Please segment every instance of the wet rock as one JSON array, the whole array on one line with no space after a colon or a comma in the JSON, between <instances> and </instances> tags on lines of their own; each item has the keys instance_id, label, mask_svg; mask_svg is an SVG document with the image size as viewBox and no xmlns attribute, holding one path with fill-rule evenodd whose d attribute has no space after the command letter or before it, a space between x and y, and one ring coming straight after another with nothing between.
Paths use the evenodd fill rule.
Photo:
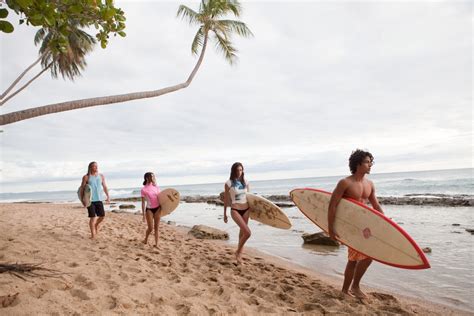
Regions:
<instances>
[{"instance_id":1,"label":"wet rock","mask_svg":"<svg viewBox=\"0 0 474 316\"><path fill-rule=\"evenodd\" d=\"M422 248L422 251L425 253L431 253L432 251L433 250L429 247L426 247Z\"/></svg>"},{"instance_id":2,"label":"wet rock","mask_svg":"<svg viewBox=\"0 0 474 316\"><path fill-rule=\"evenodd\" d=\"M474 229L466 228L465 230L470 233L473 234L474 234Z\"/></svg>"},{"instance_id":3,"label":"wet rock","mask_svg":"<svg viewBox=\"0 0 474 316\"><path fill-rule=\"evenodd\" d=\"M217 195L205 196L198 195L194 196L182 196L180 200L189 203L207 203L212 204L212 202L217 202L218 198L219 199Z\"/></svg>"},{"instance_id":4,"label":"wet rock","mask_svg":"<svg viewBox=\"0 0 474 316\"><path fill-rule=\"evenodd\" d=\"M176 222L172 221L167 221L167 224L170 225L175 226L176 224Z\"/></svg>"},{"instance_id":5,"label":"wet rock","mask_svg":"<svg viewBox=\"0 0 474 316\"><path fill-rule=\"evenodd\" d=\"M135 205L131 204L121 204L119 207L119 209L135 209Z\"/></svg>"},{"instance_id":6,"label":"wet rock","mask_svg":"<svg viewBox=\"0 0 474 316\"><path fill-rule=\"evenodd\" d=\"M126 198L115 198L110 201L119 202L137 202L141 201L141 197L130 197Z\"/></svg>"},{"instance_id":7,"label":"wet rock","mask_svg":"<svg viewBox=\"0 0 474 316\"><path fill-rule=\"evenodd\" d=\"M452 226L459 226L461 225L457 223L453 223Z\"/></svg>"},{"instance_id":8,"label":"wet rock","mask_svg":"<svg viewBox=\"0 0 474 316\"><path fill-rule=\"evenodd\" d=\"M294 207L295 205L292 203L286 202L275 202L273 203L279 207L284 208Z\"/></svg>"},{"instance_id":9,"label":"wet rock","mask_svg":"<svg viewBox=\"0 0 474 316\"><path fill-rule=\"evenodd\" d=\"M119 214L122 213L129 213L129 212L122 210L120 210L114 209L110 211L113 213Z\"/></svg>"},{"instance_id":10,"label":"wet rock","mask_svg":"<svg viewBox=\"0 0 474 316\"><path fill-rule=\"evenodd\" d=\"M378 199L381 204L388 205L419 205L442 206L458 207L463 206L474 206L474 200L472 196L460 195L455 195L451 196L447 195L425 194L420 195L418 194L411 194L401 197L379 197Z\"/></svg>"},{"instance_id":11,"label":"wet rock","mask_svg":"<svg viewBox=\"0 0 474 316\"><path fill-rule=\"evenodd\" d=\"M319 232L319 233L310 234L306 233L303 234L302 237L304 241L304 244L327 245L325 246L340 246L339 242L332 239L327 235L323 232Z\"/></svg>"},{"instance_id":12,"label":"wet rock","mask_svg":"<svg viewBox=\"0 0 474 316\"><path fill-rule=\"evenodd\" d=\"M188 233L199 239L219 239L228 240L229 236L227 232L211 227L203 225L195 225Z\"/></svg>"}]
</instances>

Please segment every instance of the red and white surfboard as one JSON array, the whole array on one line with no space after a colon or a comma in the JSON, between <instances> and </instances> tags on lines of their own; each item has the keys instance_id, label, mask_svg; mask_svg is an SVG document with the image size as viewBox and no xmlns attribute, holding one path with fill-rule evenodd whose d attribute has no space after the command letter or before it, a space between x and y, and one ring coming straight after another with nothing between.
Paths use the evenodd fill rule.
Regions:
<instances>
[{"instance_id":1,"label":"red and white surfboard","mask_svg":"<svg viewBox=\"0 0 474 316\"><path fill-rule=\"evenodd\" d=\"M408 269L428 269L430 265L425 255L413 239L397 224L379 212L355 200L343 198L338 205L334 224L334 228L339 236L339 241L346 245L371 258L382 263L396 267ZM321 190L305 188L301 189L295 189L290 192L291 199L304 215L323 230L328 232L328 209L331 193Z\"/></svg>"}]
</instances>

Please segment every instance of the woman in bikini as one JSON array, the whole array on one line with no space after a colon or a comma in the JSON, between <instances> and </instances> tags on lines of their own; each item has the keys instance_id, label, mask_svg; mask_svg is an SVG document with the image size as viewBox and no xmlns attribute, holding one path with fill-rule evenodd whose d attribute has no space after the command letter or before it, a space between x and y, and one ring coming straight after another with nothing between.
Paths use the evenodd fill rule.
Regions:
<instances>
[{"instance_id":1,"label":"woman in bikini","mask_svg":"<svg viewBox=\"0 0 474 316\"><path fill-rule=\"evenodd\" d=\"M158 196L160 190L156 183L155 175L151 172L144 173L144 180L143 184L144 186L141 190L142 209L143 219L144 223L146 219L147 224L147 228L145 238L143 242L145 244L147 244L149 236L154 229L155 247L158 247L159 232L160 214L161 209Z\"/></svg>"},{"instance_id":2,"label":"woman in bikini","mask_svg":"<svg viewBox=\"0 0 474 316\"><path fill-rule=\"evenodd\" d=\"M242 258L242 254L244 245L251 235L251 232L248 226L249 216L249 205L247 201L246 194L249 190L249 185L244 176L244 170L243 165L239 162L232 164L230 178L225 184L224 199L224 221L226 224L228 220L227 215L227 207L231 206L231 216L232 218L240 228L238 248L235 254L236 260L240 263Z\"/></svg>"}]
</instances>

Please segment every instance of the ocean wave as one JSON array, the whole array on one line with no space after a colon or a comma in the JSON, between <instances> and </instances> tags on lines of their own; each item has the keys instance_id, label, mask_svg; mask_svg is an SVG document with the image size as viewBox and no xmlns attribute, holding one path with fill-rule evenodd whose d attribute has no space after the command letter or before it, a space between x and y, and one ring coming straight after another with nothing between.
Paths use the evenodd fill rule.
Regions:
<instances>
[{"instance_id":1,"label":"ocean wave","mask_svg":"<svg viewBox=\"0 0 474 316\"><path fill-rule=\"evenodd\" d=\"M108 191L111 197L130 196L136 195L140 193L141 192L133 189L112 189Z\"/></svg>"}]
</instances>

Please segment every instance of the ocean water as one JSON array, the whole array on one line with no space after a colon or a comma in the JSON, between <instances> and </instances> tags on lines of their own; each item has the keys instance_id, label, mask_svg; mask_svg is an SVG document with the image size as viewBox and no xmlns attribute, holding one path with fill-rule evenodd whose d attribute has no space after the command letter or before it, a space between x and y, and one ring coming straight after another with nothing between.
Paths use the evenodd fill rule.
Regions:
<instances>
[{"instance_id":1,"label":"ocean water","mask_svg":"<svg viewBox=\"0 0 474 316\"><path fill-rule=\"evenodd\" d=\"M369 178L374 181L378 196L433 195L474 195L474 168L462 169L391 173L370 175ZM256 194L267 195L275 194L280 195L288 195L291 190L295 188L309 187L332 191L337 183L341 176L321 177L304 178L258 181L253 181L249 175L251 191ZM42 201L61 202L78 202L76 191L55 191L51 192L27 192L23 193L5 192L0 192L0 202ZM218 195L224 188L224 182L228 179L223 179L222 183L169 186L178 190L182 196L197 196ZM141 187L131 187L129 188L109 188L111 198L139 197ZM159 186L163 189L167 186Z\"/></svg>"},{"instance_id":2,"label":"ocean water","mask_svg":"<svg viewBox=\"0 0 474 316\"><path fill-rule=\"evenodd\" d=\"M474 263L473 256L474 236L465 230L474 227L473 207L448 207L403 205L399 206L388 205L384 207L385 213L411 235L420 247L429 247L433 250L427 256L432 268L425 270L410 270L395 268L374 261L365 276L362 283L379 289L437 302L468 311L474 311ZM277 256L327 275L342 279L347 257L347 247L304 246L301 236L303 232L312 233L321 230L304 217L296 207L283 209L294 225L291 230L281 230L262 225L254 221L249 221L252 235L246 246ZM465 195L472 197L474 193L473 169L457 169L455 170L427 171L370 175L369 178L373 180L379 196L430 195L446 195L450 196ZM191 227L197 224L209 225L229 232L231 245L238 242L238 228L231 218L226 225L223 221L223 208L205 203L181 203L178 209L163 219L173 221L180 225ZM254 181L249 177L252 192L264 195L277 194L288 194L290 190L300 187L312 187L332 191L341 176L262 181ZM6 202L23 201L79 202L75 191L60 191L58 192L0 193L0 201ZM174 186L182 195L216 195L223 190L223 183L211 184ZM140 188L110 188L112 198L139 196ZM139 210L140 203L134 203Z\"/></svg>"}]
</instances>

